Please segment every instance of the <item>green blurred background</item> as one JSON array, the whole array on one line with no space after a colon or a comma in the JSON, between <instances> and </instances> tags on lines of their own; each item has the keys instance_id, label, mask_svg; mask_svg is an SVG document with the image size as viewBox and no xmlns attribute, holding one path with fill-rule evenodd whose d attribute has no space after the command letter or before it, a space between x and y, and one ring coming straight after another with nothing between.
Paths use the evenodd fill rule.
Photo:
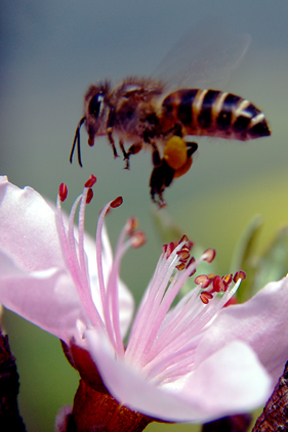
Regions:
<instances>
[{"instance_id":1,"label":"green blurred background","mask_svg":"<svg viewBox=\"0 0 288 432\"><path fill-rule=\"evenodd\" d=\"M191 171L167 190L168 212L189 237L206 247L216 248L218 272L229 272L231 256L239 236L254 215L261 214L265 222L260 243L263 248L277 228L288 221L287 174L288 147L286 142L288 127L287 115L288 39L287 23L288 3L281 1L257 0L253 1L139 0L91 0L13 1L3 0L0 5L1 11L1 80L0 84L1 100L0 112L1 140L0 173L8 175L10 181L21 187L29 185L54 202L60 181L67 183L70 194L66 209L81 191L83 183L92 171L99 179L94 189L95 198L87 210L87 230L94 235L98 211L109 200L121 194L124 199L124 205L112 213L107 221L113 244L127 217L134 215L140 219L140 227L146 231L147 244L139 250L128 253L123 262L122 275L138 301L151 276L160 252L162 242L153 222L153 210L148 191L148 182L151 169L150 154L144 152L131 160L131 172L124 171L122 159L113 160L112 152L104 138L99 140L93 149L87 147L85 131L82 132L82 160L85 168L80 169L75 160L71 167L68 160L75 129L82 114L82 98L89 84L103 78L119 80L127 75L149 75L169 49L186 30L211 16L221 17L238 33L248 33L253 37L250 49L237 69L233 73L225 89L249 99L265 111L272 130L272 137L247 143L203 138L199 142L199 151ZM5 310L4 322L17 363L21 379L20 408L29 432L53 431L55 415L63 404L72 404L78 381L77 373L66 362L57 339ZM193 431L194 425L155 425L148 426L147 430Z\"/></svg>"}]
</instances>

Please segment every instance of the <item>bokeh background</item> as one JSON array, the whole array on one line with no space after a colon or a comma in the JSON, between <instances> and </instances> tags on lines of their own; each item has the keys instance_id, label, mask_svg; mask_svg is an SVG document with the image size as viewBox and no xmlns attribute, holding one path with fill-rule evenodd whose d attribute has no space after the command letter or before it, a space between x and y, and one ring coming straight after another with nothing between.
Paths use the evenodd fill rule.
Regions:
<instances>
[{"instance_id":1,"label":"bokeh background","mask_svg":"<svg viewBox=\"0 0 288 432\"><path fill-rule=\"evenodd\" d=\"M0 4L1 36L0 126L1 132L0 173L8 175L10 181L21 187L29 185L51 200L55 200L59 184L63 181L68 184L69 194L67 209L82 189L83 183L92 171L98 178L94 198L87 212L87 230L94 235L98 211L106 202L120 195L124 198L124 205L112 213L107 221L113 244L127 217L133 215L139 218L141 228L147 233L147 243L142 249L128 253L123 262L122 275L138 300L149 280L159 255L162 242L154 223L155 210L149 199L148 184L151 168L150 153L143 153L131 159L131 171L124 170L121 158L113 160L111 149L105 139L100 139L92 149L87 147L85 130L82 131L82 170L77 164L76 157L72 167L68 160L76 126L82 114L83 95L89 85L100 79L109 78L117 82L127 75L149 75L175 42L190 28L213 17L219 17L238 33L250 33L252 41L248 52L224 89L248 98L265 112L272 130L271 137L247 143L203 138L199 142L199 151L191 171L173 184L165 193L169 205L167 211L185 233L204 247L216 247L218 271L224 273L228 272L232 254L239 236L254 215L261 214L265 222L259 245L263 249L279 226L288 222L287 188L288 134L287 108L288 44L287 18L288 14L288 3L280 0L244 0L240 1L222 0L120 0L49 0L2 0ZM79 378L65 360L58 340L5 310L3 325L9 334L12 350L16 357L21 380L20 409L29 431L53 431L55 414L63 404L72 404ZM155 425L148 426L149 431L190 431L198 429L190 425Z\"/></svg>"}]
</instances>

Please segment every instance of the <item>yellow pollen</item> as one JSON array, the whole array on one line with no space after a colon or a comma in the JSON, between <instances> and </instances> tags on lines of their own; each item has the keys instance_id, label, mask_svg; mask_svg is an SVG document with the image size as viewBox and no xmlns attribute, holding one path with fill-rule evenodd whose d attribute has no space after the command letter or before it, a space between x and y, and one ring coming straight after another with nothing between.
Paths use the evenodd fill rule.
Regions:
<instances>
[{"instance_id":1,"label":"yellow pollen","mask_svg":"<svg viewBox=\"0 0 288 432\"><path fill-rule=\"evenodd\" d=\"M186 163L187 159L187 149L186 142L180 137L176 136L172 136L167 142L163 152L164 154L164 158L169 166L175 170L177 171L179 169Z\"/></svg>"}]
</instances>

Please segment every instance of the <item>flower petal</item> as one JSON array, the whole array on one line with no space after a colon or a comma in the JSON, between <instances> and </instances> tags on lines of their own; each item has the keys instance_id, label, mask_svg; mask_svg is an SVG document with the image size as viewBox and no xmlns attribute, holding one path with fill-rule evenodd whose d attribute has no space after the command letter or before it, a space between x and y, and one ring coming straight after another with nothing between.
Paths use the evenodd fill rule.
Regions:
<instances>
[{"instance_id":1,"label":"flower petal","mask_svg":"<svg viewBox=\"0 0 288 432\"><path fill-rule=\"evenodd\" d=\"M0 301L4 306L20 315L26 319L58 337L68 343L73 335L78 342L81 338L76 326L78 320L85 323L85 328L88 321L76 289L70 276L64 269L53 268L33 273L24 271L16 265L10 257L0 252L0 266L1 278Z\"/></svg>"},{"instance_id":2,"label":"flower petal","mask_svg":"<svg viewBox=\"0 0 288 432\"><path fill-rule=\"evenodd\" d=\"M113 351L107 342L107 339L93 331L88 331L85 335L87 336L90 353L94 359L105 383L110 392L120 403L144 414L167 421L201 423L233 413L238 413L252 409L261 404L267 399L270 389L270 379L254 353L248 346L241 342L236 342L224 348L206 360L196 372L188 375L181 383L175 383L171 386L157 387L147 380L139 370L128 364L116 359Z\"/></svg>"},{"instance_id":3,"label":"flower petal","mask_svg":"<svg viewBox=\"0 0 288 432\"><path fill-rule=\"evenodd\" d=\"M54 212L42 197L36 191L29 187L26 187L22 190L7 181L7 178L2 176L0 183L0 249L8 254L24 269L32 271L36 271L64 265L55 222Z\"/></svg>"},{"instance_id":4,"label":"flower petal","mask_svg":"<svg viewBox=\"0 0 288 432\"><path fill-rule=\"evenodd\" d=\"M288 277L286 277L277 282L272 282L267 285L252 298L243 304L230 306L221 310L219 314L200 342L197 352L196 361L196 366L202 363L204 359L230 342L236 339L245 341L257 354L261 362L273 378L275 385L283 371L284 365L288 358L288 346L287 342L288 326L287 312L288 308Z\"/></svg>"}]
</instances>

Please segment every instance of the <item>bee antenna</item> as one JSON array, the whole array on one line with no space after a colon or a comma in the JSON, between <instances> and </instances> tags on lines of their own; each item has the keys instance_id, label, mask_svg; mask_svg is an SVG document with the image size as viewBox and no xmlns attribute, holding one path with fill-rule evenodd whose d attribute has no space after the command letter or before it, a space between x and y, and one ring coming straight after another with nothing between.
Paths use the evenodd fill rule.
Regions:
<instances>
[{"instance_id":1,"label":"bee antenna","mask_svg":"<svg viewBox=\"0 0 288 432\"><path fill-rule=\"evenodd\" d=\"M78 162L81 167L82 167L81 157L80 142L80 129L83 124L85 121L86 117L84 116L79 122L77 126L73 143L70 155L70 163L72 163L73 159L73 155L75 150L76 144L77 146Z\"/></svg>"}]
</instances>

